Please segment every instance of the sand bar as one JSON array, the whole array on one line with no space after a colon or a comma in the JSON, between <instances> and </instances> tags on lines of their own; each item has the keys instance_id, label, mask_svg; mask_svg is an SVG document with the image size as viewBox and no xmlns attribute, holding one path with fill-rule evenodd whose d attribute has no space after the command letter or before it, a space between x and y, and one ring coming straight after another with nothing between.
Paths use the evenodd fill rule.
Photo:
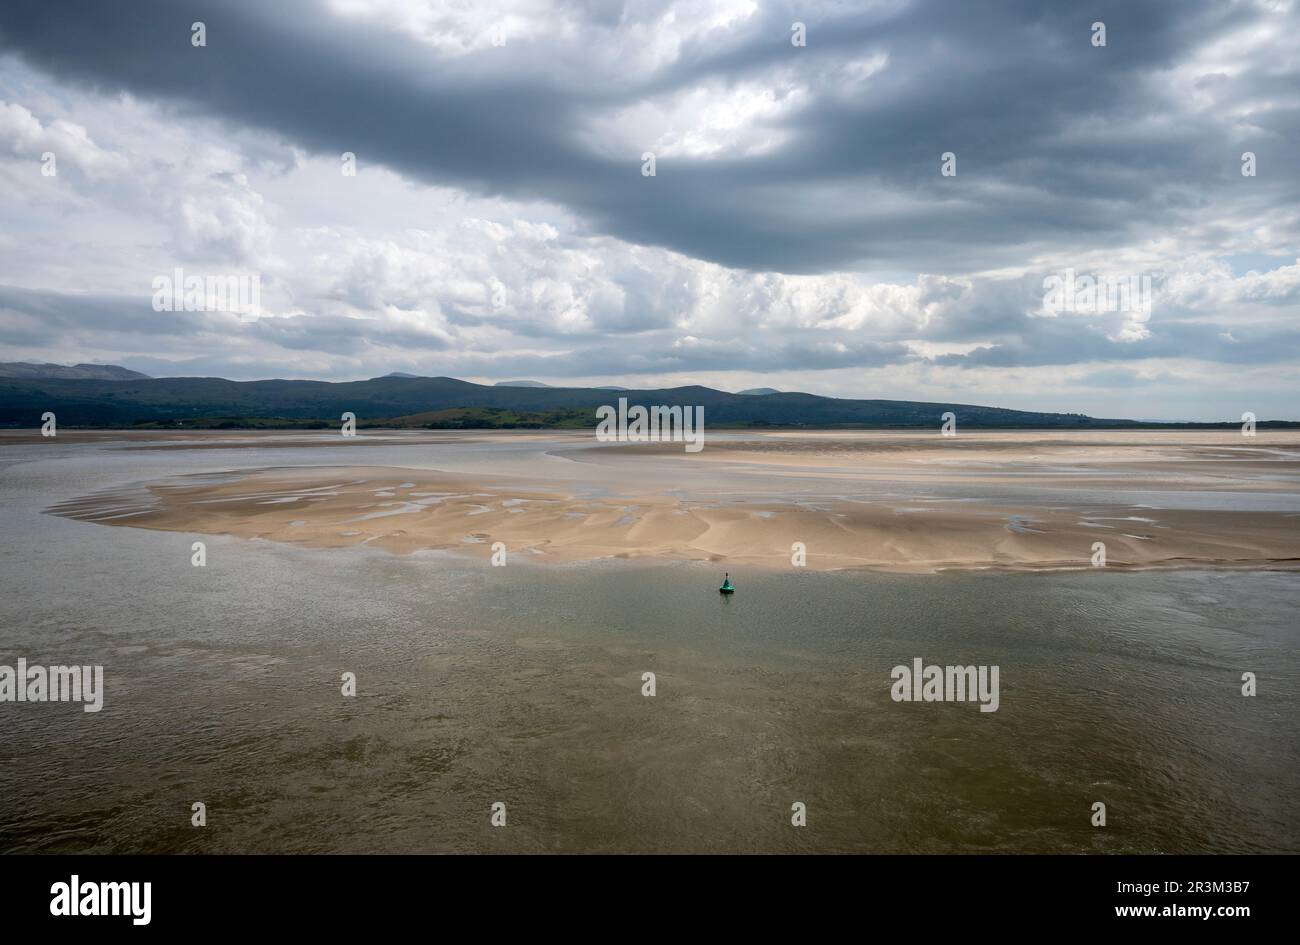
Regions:
<instances>
[{"instance_id":1,"label":"sand bar","mask_svg":"<svg viewBox=\"0 0 1300 945\"><path fill-rule=\"evenodd\" d=\"M701 454L686 454L678 444L595 445L582 434L430 435L442 447L496 441L537 446L536 476L498 474L495 460L474 471L370 466L359 463L241 469L107 490L61 504L50 512L83 521L198 534L222 534L326 548L366 545L399 554L435 549L488 558L499 541L516 560L567 562L611 558L698 560L741 566L789 567L801 544L807 567L931 571L954 568L1092 568L1101 541L1111 568L1194 567L1300 569L1300 437L1275 432L1248 439L1228 433L1127 431L1122 433L972 433L953 439L917 434L870 433L744 434L712 439ZM276 445L328 444L327 438L279 433ZM186 448L172 436L154 447Z\"/></svg>"}]
</instances>

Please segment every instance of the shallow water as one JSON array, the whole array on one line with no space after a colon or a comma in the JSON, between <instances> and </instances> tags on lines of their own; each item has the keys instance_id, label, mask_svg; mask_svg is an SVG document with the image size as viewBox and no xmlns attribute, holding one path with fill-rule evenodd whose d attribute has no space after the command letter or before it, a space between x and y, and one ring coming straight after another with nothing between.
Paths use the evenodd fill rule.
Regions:
<instances>
[{"instance_id":1,"label":"shallow water","mask_svg":"<svg viewBox=\"0 0 1300 945\"><path fill-rule=\"evenodd\" d=\"M354 462L357 454L333 449L143 451L68 444L33 458L27 447L0 447L0 662L103 664L108 695L97 715L70 704L0 704L0 851L56 852L279 851L1133 851L1198 852L1300 851L1300 662L1295 615L1300 583L1297 573L1163 572L950 573L925 576L790 571L734 574L735 597L717 595L718 568L693 564L540 566L514 559L503 569L435 553L398 557L367 549L312 551L278 544L206 536L208 567L191 567L190 535L88 524L43 514L51 505L110 485L233 468ZM988 664L1000 667L1000 709L982 714L975 703L892 702L890 668L917 657L937 664ZM366 464L480 468L485 455L501 472L540 469L537 444L488 443L445 450L399 446L364 453ZM208 827L189 826L192 802L207 804ZM507 804L508 827L489 826L492 802ZM358 697L341 697L341 673L357 673ZM1240 695L1242 672L1258 674L1258 697ZM807 804L808 827L790 826L792 802ZM1089 825L1094 801L1107 804L1107 827ZM641 696L643 672L656 673L656 696ZM549 457L546 478L570 461Z\"/></svg>"}]
</instances>

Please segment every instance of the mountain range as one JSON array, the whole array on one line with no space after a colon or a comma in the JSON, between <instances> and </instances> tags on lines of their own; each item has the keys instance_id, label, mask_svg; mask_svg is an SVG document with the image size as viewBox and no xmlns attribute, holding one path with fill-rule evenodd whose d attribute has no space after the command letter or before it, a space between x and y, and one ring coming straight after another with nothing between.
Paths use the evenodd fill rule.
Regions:
<instances>
[{"instance_id":1,"label":"mountain range","mask_svg":"<svg viewBox=\"0 0 1300 945\"><path fill-rule=\"evenodd\" d=\"M0 362L0 378L50 378L116 380L131 380L148 379L148 375L114 365L89 364L63 365L48 363L24 362Z\"/></svg>"},{"instance_id":2,"label":"mountain range","mask_svg":"<svg viewBox=\"0 0 1300 945\"><path fill-rule=\"evenodd\" d=\"M352 382L296 380L231 381L219 378L183 377L153 378L109 365L79 365L32 377L28 372L41 366L0 364L0 426L37 427L43 412L54 411L60 426L116 427L153 426L205 428L286 427L324 428L338 425L343 412L352 412L361 427L502 428L593 428L596 408L626 396L630 405L703 406L710 426L791 427L938 428L943 413L952 411L963 428L1105 428L1146 426L1133 420L1092 418L1081 414L1037 412L956 403L836 398L766 389L731 393L697 385L663 389L619 390L573 387L487 386L447 377L387 376Z\"/></svg>"}]
</instances>

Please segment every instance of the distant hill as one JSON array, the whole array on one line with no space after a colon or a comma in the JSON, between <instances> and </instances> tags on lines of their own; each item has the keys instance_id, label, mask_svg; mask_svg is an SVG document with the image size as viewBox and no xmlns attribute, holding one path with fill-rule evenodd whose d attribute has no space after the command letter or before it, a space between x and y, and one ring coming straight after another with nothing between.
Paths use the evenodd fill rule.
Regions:
<instances>
[{"instance_id":1,"label":"distant hill","mask_svg":"<svg viewBox=\"0 0 1300 945\"><path fill-rule=\"evenodd\" d=\"M0 362L0 378L53 378L109 380L130 380L149 379L148 375L118 366L93 364L62 365L50 363L16 362Z\"/></svg>"},{"instance_id":2,"label":"distant hill","mask_svg":"<svg viewBox=\"0 0 1300 945\"><path fill-rule=\"evenodd\" d=\"M756 388L743 390L736 392L740 395L751 396L762 396L781 393L776 389L765 387L763 388Z\"/></svg>"},{"instance_id":3,"label":"distant hill","mask_svg":"<svg viewBox=\"0 0 1300 945\"><path fill-rule=\"evenodd\" d=\"M54 411L61 426L127 427L144 424L207 427L337 425L342 412L354 412L361 426L410 425L594 427L596 408L626 396L631 404L703 406L709 427L776 427L939 428L942 413L954 411L961 429L1139 427L1131 420L1099 420L1079 414L1042 413L954 403L843 399L788 392L758 396L730 393L701 386L621 391L589 388L486 386L446 377L385 377L342 383L300 380L233 381L217 378L172 377L114 380L49 377L26 378L0 377L0 426L37 427L43 411ZM437 414L426 419L411 415Z\"/></svg>"},{"instance_id":4,"label":"distant hill","mask_svg":"<svg viewBox=\"0 0 1300 945\"><path fill-rule=\"evenodd\" d=\"M593 425L591 412L583 409L558 410L542 412L513 410L494 407L470 407L466 408L451 408L388 419L382 422L383 427L404 429L415 428L438 429L586 429Z\"/></svg>"},{"instance_id":5,"label":"distant hill","mask_svg":"<svg viewBox=\"0 0 1300 945\"><path fill-rule=\"evenodd\" d=\"M382 376L388 378L418 378L420 375L403 372L394 371Z\"/></svg>"},{"instance_id":6,"label":"distant hill","mask_svg":"<svg viewBox=\"0 0 1300 945\"><path fill-rule=\"evenodd\" d=\"M552 386L541 382L533 380L516 380L512 381L501 381L496 383L494 387L532 388L546 388L550 389Z\"/></svg>"}]
</instances>

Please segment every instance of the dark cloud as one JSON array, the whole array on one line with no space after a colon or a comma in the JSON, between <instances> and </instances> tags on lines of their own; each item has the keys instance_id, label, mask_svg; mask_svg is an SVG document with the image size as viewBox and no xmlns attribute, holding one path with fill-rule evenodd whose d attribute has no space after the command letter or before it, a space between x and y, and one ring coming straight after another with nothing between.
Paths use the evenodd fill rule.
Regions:
<instances>
[{"instance_id":1,"label":"dark cloud","mask_svg":"<svg viewBox=\"0 0 1300 945\"><path fill-rule=\"evenodd\" d=\"M218 4L173 0L136 0L129 4L8 0L0 9L0 45L60 79L173 103L179 131L187 114L204 114L272 131L313 152L350 152L423 181L467 187L481 193L558 201L600 232L740 268L804 273L885 264L932 272L938 259L952 272L1020 262L1028 252L1131 238L1182 222L1207 201L1242 191L1238 155L1249 144L1268 173L1250 183L1249 199L1274 203L1300 196L1295 74L1280 74L1276 64L1241 62L1211 90L1222 102L1206 110L1189 104L1194 88L1171 87L1167 72L1212 36L1257 24L1295 33L1298 17L1247 4L1112 1L1088 4L913 2L809 20L809 47L795 50L787 39L800 5L773 6L715 48L705 35L686 43L677 61L641 80L577 82L569 69L546 70L545 50L521 40L510 46L512 69L489 68L480 57L445 62L414 40L355 20L342 21L306 0L231 0ZM769 154L740 158L662 158L654 179L640 176L640 147L620 158L596 153L581 133L596 111L708 82L753 79L778 66L808 72L812 95L782 126L787 141ZM836 65L875 51L888 55L888 66L850 93L836 87ZM637 5L591 7L590 28L636 16ZM188 27L197 19L208 24L208 48L191 48ZM1093 19L1107 23L1108 47L1096 50L1087 39ZM939 155L946 150L958 154L958 177L939 177ZM1254 109L1248 126L1233 119L1234 106L1249 101Z\"/></svg>"},{"instance_id":2,"label":"dark cloud","mask_svg":"<svg viewBox=\"0 0 1300 945\"><path fill-rule=\"evenodd\" d=\"M658 1L558 3L502 48L435 49L388 20L340 15L324 0L133 0L126 2L7 0L0 8L0 190L8 192L0 269L0 344L16 359L110 361L158 374L356 378L397 370L479 377L725 379L778 374L811 391L826 377L853 395L871 371L887 383L954 383L924 395L1003 403L1095 386L1162 397L1166 417L1242 376L1289 404L1300 353L1296 306L1300 293L1300 108L1296 108L1298 5L1245 0L1097 0L1093 3L864 0L860 3L773 2L724 23L688 20L726 12ZM251 322L220 312L154 312L144 291L154 273L201 265L213 272L262 271L269 318ZM1043 277L1065 270L1152 275L1158 303L1149 320L1133 324L1120 313L1042 315ZM480 28L491 11L433 3L434 31ZM32 183L38 156L59 149L60 177ZM361 181L336 174L343 151L358 155ZM641 151L658 147L657 177L641 176ZM792 21L807 23L808 47L789 45ZM958 177L939 176L942 152L957 153ZM190 23L206 22L208 47L190 45ZM1258 177L1240 175L1241 152L1257 154ZM1107 47L1088 42L1094 20L1106 22Z\"/></svg>"},{"instance_id":3,"label":"dark cloud","mask_svg":"<svg viewBox=\"0 0 1300 945\"><path fill-rule=\"evenodd\" d=\"M365 371L361 366L394 357L419 357L427 372L470 375L539 374L551 377L589 377L595 364L605 373L636 375L744 370L767 372L801 368L813 370L881 366L913 359L909 349L903 344L857 341L847 344L830 341L823 333L809 332L797 338L767 333L748 339L674 341L672 333L662 332L635 346L610 342L554 353L510 354L470 349L451 351L444 336L380 320L321 316L279 317L248 321L228 312L153 312L149 298L95 297L0 287L0 344L22 347L49 347L93 341L119 354L119 359L149 373L176 373L188 365L239 365L241 358L207 355L197 358L179 356L174 360L137 355L132 346L187 352L209 339L254 352L268 364L291 364L295 352L323 352ZM244 376L247 364L234 368L234 376Z\"/></svg>"},{"instance_id":4,"label":"dark cloud","mask_svg":"<svg viewBox=\"0 0 1300 945\"><path fill-rule=\"evenodd\" d=\"M1216 326L1175 322L1162 324L1146 338L1130 340L1109 337L1099 324L1080 326L1064 319L1033 319L1038 323L995 344L982 345L967 353L943 355L934 359L936 364L963 367L1036 367L1188 357L1191 351L1201 360L1240 365L1282 365L1300 359L1300 328L1280 327L1235 328L1230 339Z\"/></svg>"},{"instance_id":5,"label":"dark cloud","mask_svg":"<svg viewBox=\"0 0 1300 945\"><path fill-rule=\"evenodd\" d=\"M447 339L436 332L379 319L363 319L326 315L247 319L228 311L154 311L151 296L133 297L73 294L0 286L0 344L16 347L52 347L79 343L94 343L115 352L174 347L184 351L208 341L268 352L322 352L359 359L366 349L374 350L438 352L448 348Z\"/></svg>"}]
</instances>

